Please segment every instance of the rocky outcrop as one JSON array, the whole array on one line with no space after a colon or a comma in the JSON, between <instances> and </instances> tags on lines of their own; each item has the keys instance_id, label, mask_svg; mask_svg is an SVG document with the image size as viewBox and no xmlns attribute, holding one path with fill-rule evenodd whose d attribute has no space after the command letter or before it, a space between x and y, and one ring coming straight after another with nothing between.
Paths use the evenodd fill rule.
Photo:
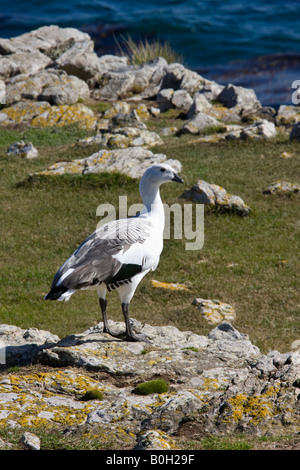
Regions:
<instances>
[{"instance_id":1,"label":"rocky outcrop","mask_svg":"<svg viewBox=\"0 0 300 470\"><path fill-rule=\"evenodd\" d=\"M40 102L30 103L21 101L0 111L0 125L14 125L18 124L25 125L29 125L33 127L51 127L55 126L62 127L75 124L82 128L89 130L95 130L97 125L97 120L92 109L80 103L72 105L52 106L47 102Z\"/></svg>"},{"instance_id":2,"label":"rocky outcrop","mask_svg":"<svg viewBox=\"0 0 300 470\"><path fill-rule=\"evenodd\" d=\"M147 149L163 144L165 138L172 136L180 137L184 134L191 134L196 138L193 142L215 142L233 140L246 140L269 139L276 136L278 129L290 134L291 139L299 139L299 106L280 106L279 110L262 106L253 90L231 84L221 85L206 78L178 63L169 64L162 56L141 65L131 65L126 57L111 55L98 56L94 50L94 44L89 35L73 28L60 28L52 24L11 39L0 39L0 102L2 106L0 117L0 126L29 125L33 127L77 125L96 134L78 144L95 144L108 150ZM150 116L154 117L170 109L178 111L178 124L174 129L166 128L159 134L149 130L146 123ZM52 175L67 172L84 174L86 169L85 163L75 161L52 166L43 173ZM122 161L119 165L110 167L96 163L93 167L89 163L87 171L107 171L124 167ZM111 104L105 112L97 111L97 100L105 101ZM157 155L155 161L161 158Z\"/></svg>"},{"instance_id":3,"label":"rocky outcrop","mask_svg":"<svg viewBox=\"0 0 300 470\"><path fill-rule=\"evenodd\" d=\"M149 150L144 149L143 147L134 146L125 149L107 150L101 150L86 158L70 161L60 161L51 166L46 170L35 174L46 176L52 176L64 174L77 174L77 175L93 173L99 173L107 171L118 171L134 178L140 178L146 169L153 164L158 163L166 163L171 165L176 171L180 172L181 168L181 163L177 160L168 159L164 154L153 153Z\"/></svg>"},{"instance_id":4,"label":"rocky outcrop","mask_svg":"<svg viewBox=\"0 0 300 470\"><path fill-rule=\"evenodd\" d=\"M248 336L239 332L228 322L222 323L213 329L206 337L169 326L157 327L131 320L136 331L145 333L151 343L129 343L112 338L103 332L102 322L80 334L76 334L60 339L50 333L32 328L27 330L8 325L1 325L0 330L1 343L6 353L5 358L6 366L34 364L38 366L35 373L34 367L20 374L9 369L0 376L0 414L2 426L25 427L27 432L38 426L72 428L72 432L103 433L110 438L122 435L128 448L151 449L176 448L176 435L192 423L205 434L223 434L235 432L254 435L294 433L299 431L299 399L300 355L298 351L283 354L273 350L265 355L249 340ZM167 392L142 395L132 394L135 385L160 377L164 378L168 385ZM125 327L122 323L110 321L112 327L116 332Z\"/></svg>"}]
</instances>

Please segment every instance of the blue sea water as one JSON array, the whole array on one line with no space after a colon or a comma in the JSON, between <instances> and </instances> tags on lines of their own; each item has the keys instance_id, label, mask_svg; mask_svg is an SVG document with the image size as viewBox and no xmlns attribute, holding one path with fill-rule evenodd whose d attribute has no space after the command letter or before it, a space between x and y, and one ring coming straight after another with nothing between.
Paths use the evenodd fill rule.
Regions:
<instances>
[{"instance_id":1,"label":"blue sea water","mask_svg":"<svg viewBox=\"0 0 300 470\"><path fill-rule=\"evenodd\" d=\"M250 2L235 0L125 0L68 0L63 2L59 0L15 0L11 2L0 0L0 37L12 37L46 24L55 24L65 27L75 27L90 33L95 41L97 51L101 53L112 52L116 49L115 37L120 41L121 36L128 34L137 39L143 37L168 41L175 50L184 57L186 65L206 73L222 82L230 78L232 82L251 85L265 93L276 86L277 92L286 93L292 79L300 79L300 29L299 0L290 0L286 2L279 0L257 0ZM261 76L266 76L270 81L270 85L261 83Z\"/></svg>"}]
</instances>

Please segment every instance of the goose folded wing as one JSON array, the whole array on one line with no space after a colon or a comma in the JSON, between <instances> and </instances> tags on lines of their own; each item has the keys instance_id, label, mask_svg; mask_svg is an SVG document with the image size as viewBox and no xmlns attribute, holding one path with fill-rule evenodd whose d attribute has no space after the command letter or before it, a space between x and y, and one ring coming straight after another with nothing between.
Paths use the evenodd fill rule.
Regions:
<instances>
[{"instance_id":1,"label":"goose folded wing","mask_svg":"<svg viewBox=\"0 0 300 470\"><path fill-rule=\"evenodd\" d=\"M62 286L66 289L78 289L87 288L102 282L108 283L121 280L130 277L147 268L149 255L143 252L142 246L150 235L150 227L146 220L135 218L130 219L123 219L109 223L99 228L88 237L68 259L57 272L52 283L51 290L58 286ZM126 262L126 253L131 250L130 263Z\"/></svg>"}]
</instances>

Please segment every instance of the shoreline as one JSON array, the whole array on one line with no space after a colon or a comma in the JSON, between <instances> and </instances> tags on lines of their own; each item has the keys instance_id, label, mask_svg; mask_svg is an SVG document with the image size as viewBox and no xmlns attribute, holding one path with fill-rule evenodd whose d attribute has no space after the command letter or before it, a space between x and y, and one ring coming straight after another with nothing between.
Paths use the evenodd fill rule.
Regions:
<instances>
[{"instance_id":1,"label":"shoreline","mask_svg":"<svg viewBox=\"0 0 300 470\"><path fill-rule=\"evenodd\" d=\"M188 57L184 57L184 65L188 68L205 77L210 80L216 81L222 85L229 83L234 85L253 89L263 106L271 106L278 110L280 105L292 105L292 84L294 80L300 79L300 54L292 51L254 56L252 58L240 59L223 63L216 61L212 64L194 64ZM100 56L108 54L114 55L118 55L119 51L119 45L122 41L122 37L126 36L130 31L126 24L120 23L115 24L106 23L100 24L81 25L75 28L84 33L88 33L94 43L96 54ZM1 38L7 39L31 32L39 28L25 29L22 33L14 34L13 32L9 35L1 35ZM144 36L138 35L132 38L137 42L145 38L151 42L156 40L154 35L145 34ZM40 26L48 26L46 23Z\"/></svg>"}]
</instances>

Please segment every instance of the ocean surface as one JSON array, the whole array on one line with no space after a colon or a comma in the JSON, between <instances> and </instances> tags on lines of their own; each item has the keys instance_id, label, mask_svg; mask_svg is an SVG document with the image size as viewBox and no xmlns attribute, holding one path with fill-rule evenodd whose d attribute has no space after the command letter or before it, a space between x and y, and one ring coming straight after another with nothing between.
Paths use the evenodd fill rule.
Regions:
<instances>
[{"instance_id":1,"label":"ocean surface","mask_svg":"<svg viewBox=\"0 0 300 470\"><path fill-rule=\"evenodd\" d=\"M135 40L142 39L168 41L174 50L184 57L185 65L196 70L208 78L214 79L221 83L233 83L254 88L260 100L266 105L291 104L292 82L300 78L300 0L290 0L286 2L280 0L256 0L252 2L233 0L154 0L150 1L138 0L112 0L108 1L96 0L51 0L15 0L11 2L0 0L0 37L13 37L45 25L54 24L64 27L75 27L87 32L93 37L98 54L118 52L117 40L119 42L129 34Z\"/></svg>"}]
</instances>

